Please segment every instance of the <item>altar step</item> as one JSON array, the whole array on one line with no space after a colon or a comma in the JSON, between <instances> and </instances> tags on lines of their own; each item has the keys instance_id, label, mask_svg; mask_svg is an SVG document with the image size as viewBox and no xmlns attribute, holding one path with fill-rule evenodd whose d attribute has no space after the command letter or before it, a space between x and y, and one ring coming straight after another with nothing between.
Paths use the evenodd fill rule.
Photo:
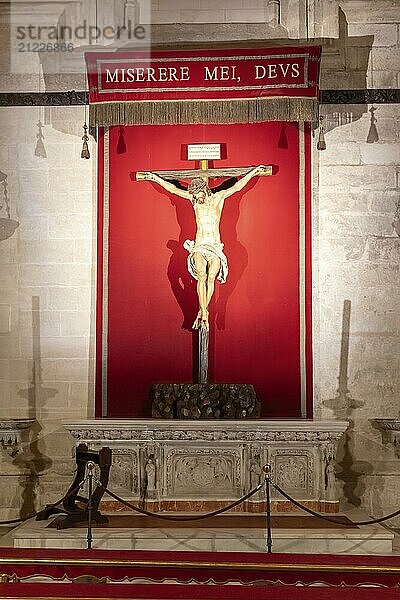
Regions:
<instances>
[{"instance_id":1,"label":"altar step","mask_svg":"<svg viewBox=\"0 0 400 600\"><path fill-rule=\"evenodd\" d=\"M234 552L266 552L266 530L264 517L257 515L229 515L187 523L183 522L168 522L125 513L118 515L109 515L110 519L108 526L94 526L92 547L96 549L177 551ZM289 553L372 554L387 555L392 553L394 534L380 525L358 527L353 525L351 521L342 516L345 525L338 525L302 515L285 515L274 517L272 523L272 552ZM71 548L84 549L87 545L87 535L86 526L57 530L55 526L57 516L47 521L31 521L21 524L0 539L0 545L18 548Z\"/></svg>"},{"instance_id":2,"label":"altar step","mask_svg":"<svg viewBox=\"0 0 400 600\"><path fill-rule=\"evenodd\" d=\"M41 599L59 597L60 585L64 587L62 598L149 598L161 599L196 598L217 600L224 598L251 599L278 598L284 600L295 598L312 598L316 600L341 598L341 589L352 589L352 595L345 598L364 598L360 591L364 588L369 588L371 598L379 597L380 588L391 589L396 593L390 597L397 598L400 581L400 567L396 556L352 556L296 554L232 553L141 551L0 548L0 597L36 597L37 592L42 591ZM82 597L79 591L79 586L91 585ZM295 588L304 589L304 595L295 594ZM284 591L276 596L268 592L280 589ZM324 588L329 588L331 595L324 595ZM8 586L7 595L4 588Z\"/></svg>"},{"instance_id":3,"label":"altar step","mask_svg":"<svg viewBox=\"0 0 400 600\"><path fill-rule=\"evenodd\" d=\"M344 588L340 586L332 587L288 585L280 587L273 586L223 585L202 585L144 584L140 585L130 584L84 584L74 583L73 585L40 583L22 584L9 583L2 585L3 598L10 600L86 600L90 598L100 600L134 600L193 600L242 600L246 598L250 600L313 600L352 600L372 600L398 600L398 590L375 587L350 587Z\"/></svg>"}]
</instances>

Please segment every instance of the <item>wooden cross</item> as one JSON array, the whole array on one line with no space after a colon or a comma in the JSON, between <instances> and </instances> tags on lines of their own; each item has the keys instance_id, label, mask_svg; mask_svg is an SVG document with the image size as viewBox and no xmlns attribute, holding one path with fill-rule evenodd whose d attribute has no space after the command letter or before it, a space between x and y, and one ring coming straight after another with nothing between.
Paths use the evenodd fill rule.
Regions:
<instances>
[{"instance_id":1,"label":"wooden cross","mask_svg":"<svg viewBox=\"0 0 400 600\"><path fill-rule=\"evenodd\" d=\"M255 166L241 167L237 168L233 167L216 168L208 169L208 160L204 159L199 161L199 169L179 170L171 170L155 171L151 171L164 179L176 179L180 180L185 179L190 179L201 176L206 179L211 178L219 178L238 177L247 174ZM268 165L265 172L259 176L272 175L272 165ZM136 180L144 180L144 172L136 172Z\"/></svg>"},{"instance_id":2,"label":"wooden cross","mask_svg":"<svg viewBox=\"0 0 400 600\"><path fill-rule=\"evenodd\" d=\"M192 179L197 177L201 177L207 180L210 178L222 178L239 177L245 175L254 168L254 166L240 167L208 168L209 159L205 158L199 158L199 169L150 171L165 180L177 180ZM208 375L208 353L209 331L199 327L198 346L198 383L207 383ZM260 176L271 175L273 170L272 165L268 165ZM145 180L145 172L136 172L136 180Z\"/></svg>"}]
</instances>

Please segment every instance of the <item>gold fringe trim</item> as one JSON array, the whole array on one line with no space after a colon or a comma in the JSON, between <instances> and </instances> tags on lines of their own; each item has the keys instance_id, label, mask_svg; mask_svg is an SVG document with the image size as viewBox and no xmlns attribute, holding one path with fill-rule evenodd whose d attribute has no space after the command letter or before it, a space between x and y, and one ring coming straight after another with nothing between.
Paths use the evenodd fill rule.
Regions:
<instances>
[{"instance_id":1,"label":"gold fringe trim","mask_svg":"<svg viewBox=\"0 0 400 600\"><path fill-rule=\"evenodd\" d=\"M251 99L203 100L155 101L135 101L99 103L90 105L90 126L165 124L186 124L207 123L211 124L234 123L246 123L268 121L318 121L318 101L314 98L282 97L268 97Z\"/></svg>"}]
</instances>

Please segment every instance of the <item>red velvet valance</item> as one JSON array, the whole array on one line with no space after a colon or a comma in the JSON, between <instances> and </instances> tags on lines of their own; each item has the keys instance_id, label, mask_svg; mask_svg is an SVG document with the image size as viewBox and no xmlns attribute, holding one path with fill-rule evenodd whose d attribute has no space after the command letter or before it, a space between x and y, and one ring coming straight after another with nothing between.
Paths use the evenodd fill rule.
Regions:
<instances>
[{"instance_id":1,"label":"red velvet valance","mask_svg":"<svg viewBox=\"0 0 400 600\"><path fill-rule=\"evenodd\" d=\"M294 47L268 48L148 51L86 53L91 124L102 126L125 124L244 123L275 120L286 121L316 121L321 46Z\"/></svg>"}]
</instances>

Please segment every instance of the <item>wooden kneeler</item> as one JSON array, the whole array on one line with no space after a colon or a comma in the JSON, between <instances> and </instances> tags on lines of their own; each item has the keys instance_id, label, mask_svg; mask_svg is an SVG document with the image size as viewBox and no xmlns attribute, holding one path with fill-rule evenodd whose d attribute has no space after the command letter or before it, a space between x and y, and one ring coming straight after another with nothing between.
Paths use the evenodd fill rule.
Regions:
<instances>
[{"instance_id":1,"label":"wooden kneeler","mask_svg":"<svg viewBox=\"0 0 400 600\"><path fill-rule=\"evenodd\" d=\"M100 481L94 489L91 496L91 520L97 523L108 523L108 518L100 513L99 506L101 499L108 484L112 453L110 447L103 447L99 451L89 450L88 446L82 443L77 446L76 451L76 460L77 468L74 480L67 492L61 506L48 505L36 515L36 520L46 520L52 515L66 513L66 516L57 520L57 529L66 529L74 526L75 524L88 521L88 513L89 499L79 495L79 487L85 477L87 463L91 462L99 466L100 470Z\"/></svg>"}]
</instances>

